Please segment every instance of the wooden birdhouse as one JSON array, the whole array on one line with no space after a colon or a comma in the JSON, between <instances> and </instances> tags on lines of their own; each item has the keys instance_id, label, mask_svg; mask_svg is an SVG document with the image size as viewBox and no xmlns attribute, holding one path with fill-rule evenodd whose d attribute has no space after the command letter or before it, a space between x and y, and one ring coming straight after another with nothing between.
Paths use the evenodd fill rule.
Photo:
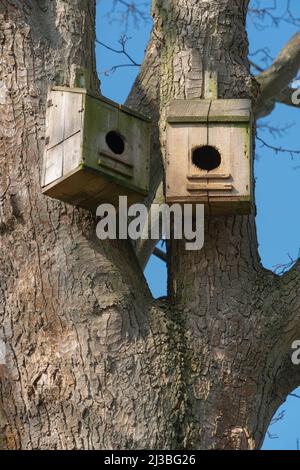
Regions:
<instances>
[{"instance_id":1,"label":"wooden birdhouse","mask_svg":"<svg viewBox=\"0 0 300 470\"><path fill-rule=\"evenodd\" d=\"M218 99L214 100L177 100L170 103L167 120L166 192L167 203L203 203L207 211L218 214L242 214L251 212L252 188L251 166L252 146L252 124L251 101L246 99L235 99L225 100Z\"/></svg>"},{"instance_id":2,"label":"wooden birdhouse","mask_svg":"<svg viewBox=\"0 0 300 470\"><path fill-rule=\"evenodd\" d=\"M74 89L55 87L50 90L48 97L46 121L46 140L42 180L43 193L49 196L77 206L95 210L99 204L106 202L118 205L118 196L128 196L128 204L143 200L148 190L148 184L150 144L150 120L127 108L102 97L90 95L85 89Z\"/></svg>"}]
</instances>

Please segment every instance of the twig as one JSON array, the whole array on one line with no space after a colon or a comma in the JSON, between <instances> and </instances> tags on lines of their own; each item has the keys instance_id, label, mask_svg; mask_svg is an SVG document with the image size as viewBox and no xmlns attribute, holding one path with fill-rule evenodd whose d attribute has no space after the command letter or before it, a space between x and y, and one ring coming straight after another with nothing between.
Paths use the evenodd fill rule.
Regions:
<instances>
[{"instance_id":1,"label":"twig","mask_svg":"<svg viewBox=\"0 0 300 470\"><path fill-rule=\"evenodd\" d=\"M276 424L280 421L284 419L285 415L285 410L282 410L279 414L272 419L270 425L272 425Z\"/></svg>"},{"instance_id":2,"label":"twig","mask_svg":"<svg viewBox=\"0 0 300 470\"><path fill-rule=\"evenodd\" d=\"M138 27L140 21L147 23L150 19L148 11L144 10L149 7L149 1L142 1L142 2L123 0L112 0L112 7L111 12L107 15L110 16L115 12L117 4L118 5L122 6L122 10L117 13L120 17L119 21L115 19L114 21L118 21L124 25L126 30L128 29L129 19L132 18L135 27Z\"/></svg>"},{"instance_id":3,"label":"twig","mask_svg":"<svg viewBox=\"0 0 300 470\"><path fill-rule=\"evenodd\" d=\"M286 153L290 154L293 159L294 155L300 155L300 150L294 150L284 148L280 146L281 147L277 147L270 144L265 141L260 137L257 135L256 134L256 139L262 143L261 147L265 147L275 151L276 154L281 153Z\"/></svg>"},{"instance_id":4,"label":"twig","mask_svg":"<svg viewBox=\"0 0 300 470\"><path fill-rule=\"evenodd\" d=\"M155 246L155 250L154 248L153 254L164 262L167 262L167 256L165 252L156 247Z\"/></svg>"},{"instance_id":5,"label":"twig","mask_svg":"<svg viewBox=\"0 0 300 470\"><path fill-rule=\"evenodd\" d=\"M264 123L259 123L257 126L257 128L264 130L262 131L266 130L274 137L281 137L284 135L286 135L287 131L292 128L295 124L294 122L292 123L287 124L283 127L277 127L273 126L268 122Z\"/></svg>"},{"instance_id":6,"label":"twig","mask_svg":"<svg viewBox=\"0 0 300 470\"><path fill-rule=\"evenodd\" d=\"M125 35L122 35L118 41L121 46L121 49L117 49L103 42L98 39L96 39L96 43L114 53L124 55L131 62L128 64L121 64L115 65L108 70L103 72L105 75L109 75L109 73L114 73L117 69L125 67L140 67L141 65L133 59L133 57L127 52L126 47L127 42L131 39Z\"/></svg>"},{"instance_id":7,"label":"twig","mask_svg":"<svg viewBox=\"0 0 300 470\"><path fill-rule=\"evenodd\" d=\"M268 18L271 22L271 26L278 27L282 21L283 22L299 27L300 23L300 18L294 16L291 7L291 0L286 0L284 12L281 15L277 14L278 8L277 0L273 0L273 5L269 7L262 7L259 0L253 1L253 6L251 5L248 11L252 19L254 26L259 30L265 29L268 25L264 24Z\"/></svg>"},{"instance_id":8,"label":"twig","mask_svg":"<svg viewBox=\"0 0 300 470\"><path fill-rule=\"evenodd\" d=\"M288 263L279 264L274 266L274 270L277 275L279 275L279 276L284 274L292 268L297 262L300 258L300 248L296 259L293 259L288 253L288 256L290 260Z\"/></svg>"},{"instance_id":9,"label":"twig","mask_svg":"<svg viewBox=\"0 0 300 470\"><path fill-rule=\"evenodd\" d=\"M274 61L274 56L273 58L270 54L270 51L268 47L264 47L257 50L255 52L249 53L249 57L254 57L258 55L262 55L261 61L268 65ZM263 69L259 70L262 71L263 71Z\"/></svg>"},{"instance_id":10,"label":"twig","mask_svg":"<svg viewBox=\"0 0 300 470\"><path fill-rule=\"evenodd\" d=\"M265 70L259 66L251 60L249 60L250 65L256 69L257 71L262 72Z\"/></svg>"}]
</instances>

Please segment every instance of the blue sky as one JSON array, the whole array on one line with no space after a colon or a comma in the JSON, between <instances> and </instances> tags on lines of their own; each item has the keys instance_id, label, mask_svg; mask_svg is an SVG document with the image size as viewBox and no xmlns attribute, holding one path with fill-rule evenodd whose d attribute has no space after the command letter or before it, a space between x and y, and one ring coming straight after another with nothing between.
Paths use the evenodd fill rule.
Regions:
<instances>
[{"instance_id":1,"label":"blue sky","mask_svg":"<svg viewBox=\"0 0 300 470\"><path fill-rule=\"evenodd\" d=\"M300 155L292 157L288 154L280 154L261 146L258 141L256 152L255 166L257 217L257 226L260 254L263 265L268 269L275 270L276 266L288 263L291 258L295 259L298 255L300 247ZM97 19L97 36L99 40L117 49L120 36L124 33L131 38L127 44L127 49L137 62L141 64L151 27L151 22L140 22L137 28L130 20L127 31L124 23L116 20L123 9L117 6L115 12L111 14L113 0L98 0ZM100 76L102 93L115 101L124 102L138 72L136 67L121 68L106 76L105 72L115 65L128 63L122 56L117 55L98 45L97 50L97 65ZM300 111L283 105L277 105L273 113L258 124L268 124L279 129L284 129L280 136L273 136L263 127L259 129L259 136L272 145L292 149L300 149L299 129ZM296 449L298 436L300 440L300 400L290 396L277 413L284 412L284 418L270 427L270 433L279 437L271 439L266 437L264 449ZM260 28L255 19L249 16L248 30L251 53L267 47L269 56L275 57L279 50L298 29L284 20L277 28L267 19L268 28ZM153 256L150 261L146 270L146 277L155 298L166 294L166 268L163 262ZM262 67L266 66L263 52L251 57L252 60ZM291 0L291 5L295 16L300 18L300 0ZM275 13L277 17L284 13L285 0L279 0L279 7ZM274 0L261 0L261 6L268 7L274 4ZM145 1L137 0L141 3L149 3Z\"/></svg>"}]
</instances>

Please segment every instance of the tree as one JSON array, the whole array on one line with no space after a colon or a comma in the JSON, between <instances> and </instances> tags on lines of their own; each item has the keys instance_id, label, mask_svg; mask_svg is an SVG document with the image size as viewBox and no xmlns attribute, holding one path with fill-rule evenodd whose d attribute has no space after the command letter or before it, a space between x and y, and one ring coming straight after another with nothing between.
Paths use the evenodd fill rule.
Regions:
<instances>
[{"instance_id":1,"label":"tree","mask_svg":"<svg viewBox=\"0 0 300 470\"><path fill-rule=\"evenodd\" d=\"M41 1L2 0L0 7L1 32L0 163L0 293L1 337L6 346L6 363L1 380L0 423L1 447L5 449L119 449L159 448L170 449L259 449L273 414L289 392L300 384L300 369L292 364L290 357L291 342L300 337L299 304L300 268L299 262L284 276L280 277L262 268L258 254L254 216L206 217L205 247L197 253L185 251L184 241L172 240L168 245L169 297L154 302L141 272L154 246L146 244L134 248L128 240L99 242L96 237L94 216L86 211L41 196L40 184L47 88L49 84L72 86L82 83L97 93L98 83L95 71L94 0L71 0ZM266 115L278 100L292 103L288 86L300 67L300 32L292 38L270 68L254 79L250 72L245 24L249 1L227 0L152 0L153 29L143 64L127 103L131 107L152 116L154 124L152 143L151 192L149 199L160 198L165 140L165 108L171 98L201 98L203 94L203 73L210 65L218 68L220 97L254 99L256 116Z\"/></svg>"}]
</instances>

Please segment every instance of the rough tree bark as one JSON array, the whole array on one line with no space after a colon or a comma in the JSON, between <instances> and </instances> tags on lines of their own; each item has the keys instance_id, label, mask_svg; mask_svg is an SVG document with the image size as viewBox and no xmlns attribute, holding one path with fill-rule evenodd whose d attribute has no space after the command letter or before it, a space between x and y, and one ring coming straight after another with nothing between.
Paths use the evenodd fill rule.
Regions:
<instances>
[{"instance_id":1,"label":"rough tree bark","mask_svg":"<svg viewBox=\"0 0 300 470\"><path fill-rule=\"evenodd\" d=\"M185 252L183 242L171 241L168 254L169 276L169 298L156 301L152 299L131 244L124 241L100 243L95 236L95 220L91 214L45 198L40 193L40 177L47 87L49 83L73 86L79 79L96 91L94 47L94 0L71 0L40 1L2 0L0 8L1 33L0 100L0 244L0 337L7 346L7 362L0 383L0 440L3 449L86 449L125 448L252 449L260 446L273 413L289 392L300 383L300 370L291 365L289 356L291 341L300 336L299 307L299 265L281 279L262 268L258 257L254 215L247 217L210 218L206 220L206 237L204 249L198 253ZM249 72L245 26L248 0L153 0L154 27L143 66L128 101L131 106L152 115L155 123L152 156L152 192L159 185L164 151L165 108L170 98L199 98L203 96L203 71L212 64L219 69L220 97L258 97L258 87Z\"/></svg>"}]
</instances>

